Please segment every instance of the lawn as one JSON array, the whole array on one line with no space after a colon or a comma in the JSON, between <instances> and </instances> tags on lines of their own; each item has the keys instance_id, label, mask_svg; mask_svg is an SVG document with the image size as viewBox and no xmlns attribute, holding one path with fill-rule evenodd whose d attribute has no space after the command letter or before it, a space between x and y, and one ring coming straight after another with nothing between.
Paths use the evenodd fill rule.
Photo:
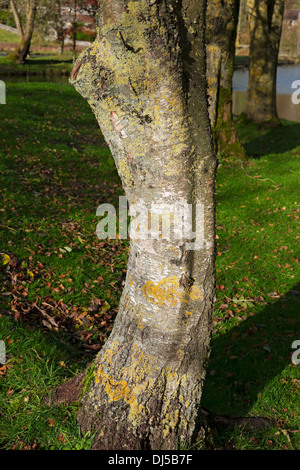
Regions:
<instances>
[{"instance_id":1,"label":"lawn","mask_svg":"<svg viewBox=\"0 0 300 470\"><path fill-rule=\"evenodd\" d=\"M0 29L0 43L14 43L18 44L19 39L18 35L6 30Z\"/></svg>"},{"instance_id":2,"label":"lawn","mask_svg":"<svg viewBox=\"0 0 300 470\"><path fill-rule=\"evenodd\" d=\"M7 78L7 104L0 106L0 202L0 254L0 286L1 298L0 337L7 346L7 363L0 368L0 449L89 449L93 436L80 434L76 425L76 405L47 407L44 400L53 387L82 371L105 341L113 325L126 272L128 241L99 240L95 232L98 221L96 210L100 203L118 204L118 197L123 193L113 160L88 105L67 82L34 81L14 82ZM279 129L260 129L241 118L237 127L249 154L249 163L242 165L220 160L216 188L217 210L217 297L215 309L211 356L203 396L203 406L213 412L233 416L267 416L274 422L270 428L250 431L236 427L212 428L214 447L224 449L300 449L299 430L299 367L291 362L293 340L300 340L299 315L299 209L300 123L285 122Z\"/></svg>"}]
</instances>

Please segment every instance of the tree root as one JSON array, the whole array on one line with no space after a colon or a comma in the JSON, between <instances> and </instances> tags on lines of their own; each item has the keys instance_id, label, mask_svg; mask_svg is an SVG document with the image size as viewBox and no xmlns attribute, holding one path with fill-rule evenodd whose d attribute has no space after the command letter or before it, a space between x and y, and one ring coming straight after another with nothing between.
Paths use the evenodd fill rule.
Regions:
<instances>
[{"instance_id":1,"label":"tree root","mask_svg":"<svg viewBox=\"0 0 300 470\"><path fill-rule=\"evenodd\" d=\"M80 398L84 386L83 381L84 380L86 371L85 370L77 376L68 381L61 384L55 388L51 390L48 396L44 399L44 403L49 406L61 404L70 404L78 402Z\"/></svg>"},{"instance_id":2,"label":"tree root","mask_svg":"<svg viewBox=\"0 0 300 470\"><path fill-rule=\"evenodd\" d=\"M255 431L274 426L276 423L267 417L258 417L254 416L246 417L233 417L226 415L219 415L202 407L201 410L207 423L210 428L223 427L232 427L236 426L247 431ZM50 394L45 398L44 403L49 406L61 404L69 404L81 402L80 400L84 386L84 381L86 370L85 370L79 374L79 375L51 390Z\"/></svg>"}]
</instances>

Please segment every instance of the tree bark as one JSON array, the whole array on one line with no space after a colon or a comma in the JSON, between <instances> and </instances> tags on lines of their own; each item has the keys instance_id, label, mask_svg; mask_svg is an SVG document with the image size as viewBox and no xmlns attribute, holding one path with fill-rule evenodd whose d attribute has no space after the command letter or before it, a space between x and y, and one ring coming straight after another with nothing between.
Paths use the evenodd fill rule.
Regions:
<instances>
[{"instance_id":1,"label":"tree bark","mask_svg":"<svg viewBox=\"0 0 300 470\"><path fill-rule=\"evenodd\" d=\"M181 445L191 446L204 430L204 420L200 411L200 400L209 353L215 286L215 217L214 186L216 166L206 100L205 33L205 1L163 1L144 0L138 1L102 0L99 7L99 24L97 40L78 58L71 75L71 82L89 102L112 153L130 206L141 199L150 212L154 203L168 203L180 207L186 202L195 206L204 206L204 239L201 248L191 251L186 239L153 237L148 239L132 238L125 285L113 331L95 360L93 377L88 392L84 395L78 416L79 423L84 431L91 430L96 433L94 449L178 449Z\"/></svg>"},{"instance_id":2,"label":"tree bark","mask_svg":"<svg viewBox=\"0 0 300 470\"><path fill-rule=\"evenodd\" d=\"M20 19L19 13L16 5L14 0L10 0L10 7L12 11L14 18L16 26L20 40L22 40L24 35L23 28Z\"/></svg>"},{"instance_id":3,"label":"tree bark","mask_svg":"<svg viewBox=\"0 0 300 470\"><path fill-rule=\"evenodd\" d=\"M234 69L235 47L239 10L239 0L229 0L225 2L221 0L212 0L208 2L207 13L207 69L209 104L209 112L213 133L216 153L222 157L242 160L246 160L246 152L239 140L233 120L232 103L232 82Z\"/></svg>"},{"instance_id":4,"label":"tree bark","mask_svg":"<svg viewBox=\"0 0 300 470\"><path fill-rule=\"evenodd\" d=\"M76 59L76 52L77 34L77 0L74 0L74 4L73 9L74 7L73 25L73 63L75 63Z\"/></svg>"},{"instance_id":5,"label":"tree bark","mask_svg":"<svg viewBox=\"0 0 300 470\"><path fill-rule=\"evenodd\" d=\"M278 57L282 27L284 8L284 0L248 0L248 9L250 32L250 50L249 79L247 96L246 111L248 118L256 122L261 123L270 122L276 124L280 123L277 112L276 99L276 88Z\"/></svg>"},{"instance_id":6,"label":"tree bark","mask_svg":"<svg viewBox=\"0 0 300 470\"><path fill-rule=\"evenodd\" d=\"M37 0L28 0L27 5L26 17L26 21L25 30L22 26L16 7L15 2L11 0L11 6L12 6L15 19L18 17L18 23L16 23L19 31L19 35L23 32L22 36L20 35L20 43L15 51L9 54L8 58L20 64L24 64L27 56L28 56L30 48L34 27L37 5Z\"/></svg>"}]
</instances>

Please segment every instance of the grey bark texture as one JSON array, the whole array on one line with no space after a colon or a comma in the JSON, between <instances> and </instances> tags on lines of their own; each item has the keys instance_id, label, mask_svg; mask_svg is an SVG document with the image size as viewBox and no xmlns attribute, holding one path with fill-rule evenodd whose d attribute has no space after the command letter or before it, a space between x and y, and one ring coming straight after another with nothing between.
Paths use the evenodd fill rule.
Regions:
<instances>
[{"instance_id":1,"label":"grey bark texture","mask_svg":"<svg viewBox=\"0 0 300 470\"><path fill-rule=\"evenodd\" d=\"M166 1L162 0L120 1L102 0L99 5L98 36L92 46L82 53L75 64L70 81L91 106L114 158L130 207L142 199L150 213L153 203L173 204L180 208L185 203L204 207L204 237L201 249L189 250L186 239L132 238L126 281L113 331L95 360L91 382L82 399L78 419L83 431L91 430L96 433L94 449L176 449L194 444L203 434L204 421L200 411L201 394L209 355L215 287L215 211L214 190L216 163L207 106L205 50L205 1Z\"/></svg>"}]
</instances>

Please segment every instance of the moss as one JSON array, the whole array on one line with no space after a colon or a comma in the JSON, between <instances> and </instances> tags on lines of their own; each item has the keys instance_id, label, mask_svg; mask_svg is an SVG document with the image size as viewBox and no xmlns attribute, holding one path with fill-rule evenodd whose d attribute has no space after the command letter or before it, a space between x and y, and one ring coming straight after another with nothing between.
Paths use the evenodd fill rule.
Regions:
<instances>
[{"instance_id":1,"label":"moss","mask_svg":"<svg viewBox=\"0 0 300 470\"><path fill-rule=\"evenodd\" d=\"M18 52L16 51L14 51L9 54L8 53L7 59L8 61L13 62L18 62L19 58L20 58Z\"/></svg>"},{"instance_id":2,"label":"moss","mask_svg":"<svg viewBox=\"0 0 300 470\"><path fill-rule=\"evenodd\" d=\"M240 142L236 132L235 126L233 121L231 108L232 90L231 88L226 88L220 87L219 92L217 116L216 124L213 129L213 139L216 153L225 158L234 158L238 160L246 160L247 158L246 152L243 146Z\"/></svg>"}]
</instances>

